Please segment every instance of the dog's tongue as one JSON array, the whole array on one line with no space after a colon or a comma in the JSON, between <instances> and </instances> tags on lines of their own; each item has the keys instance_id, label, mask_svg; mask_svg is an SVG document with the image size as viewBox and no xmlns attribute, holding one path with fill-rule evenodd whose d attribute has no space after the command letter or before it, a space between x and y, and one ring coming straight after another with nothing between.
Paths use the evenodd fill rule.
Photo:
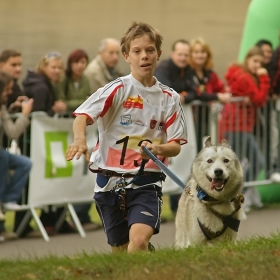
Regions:
<instances>
[{"instance_id":1,"label":"dog's tongue","mask_svg":"<svg viewBox=\"0 0 280 280\"><path fill-rule=\"evenodd\" d=\"M221 188L222 184L223 184L223 180L221 179L212 179L211 186L211 190L215 189L216 187L217 189Z\"/></svg>"}]
</instances>

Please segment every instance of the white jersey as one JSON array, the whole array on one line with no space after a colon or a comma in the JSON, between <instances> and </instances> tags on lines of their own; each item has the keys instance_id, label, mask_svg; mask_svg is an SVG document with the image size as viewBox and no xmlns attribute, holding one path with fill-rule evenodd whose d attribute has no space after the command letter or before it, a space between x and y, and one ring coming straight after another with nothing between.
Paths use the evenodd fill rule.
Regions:
<instances>
[{"instance_id":1,"label":"white jersey","mask_svg":"<svg viewBox=\"0 0 280 280\"><path fill-rule=\"evenodd\" d=\"M142 159L139 153L139 147L138 145L141 140L147 139L156 144L167 143L173 141L178 141L182 144L187 143L187 137L185 117L180 103L179 94L170 88L161 84L157 81L152 87L146 87L131 75L131 74L124 77L119 78L101 88L94 93L80 106L75 110L74 115L86 115L90 124L97 122L99 135L99 140L91 155L90 161L102 169L112 170L122 173L136 173L141 163ZM151 159L145 166L145 171L152 171L159 172L159 169ZM167 164L168 158L160 158Z\"/></svg>"}]
</instances>

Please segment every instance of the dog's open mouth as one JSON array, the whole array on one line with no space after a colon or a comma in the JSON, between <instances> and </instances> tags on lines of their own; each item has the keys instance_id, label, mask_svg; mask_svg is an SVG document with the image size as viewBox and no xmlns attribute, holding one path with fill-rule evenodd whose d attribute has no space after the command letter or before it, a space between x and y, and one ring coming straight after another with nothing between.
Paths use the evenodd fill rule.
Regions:
<instances>
[{"instance_id":1,"label":"dog's open mouth","mask_svg":"<svg viewBox=\"0 0 280 280\"><path fill-rule=\"evenodd\" d=\"M228 181L228 177L227 179L219 178L212 178L208 176L207 177L207 178L211 184L211 190L215 190L214 189L219 192L223 190L224 188L224 187Z\"/></svg>"}]
</instances>

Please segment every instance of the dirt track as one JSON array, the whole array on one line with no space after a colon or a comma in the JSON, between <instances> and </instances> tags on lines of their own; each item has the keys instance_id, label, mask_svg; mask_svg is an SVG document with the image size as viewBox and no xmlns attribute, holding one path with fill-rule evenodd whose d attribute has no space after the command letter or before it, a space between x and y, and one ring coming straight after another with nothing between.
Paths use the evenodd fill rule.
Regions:
<instances>
[{"instance_id":1,"label":"dirt track","mask_svg":"<svg viewBox=\"0 0 280 280\"><path fill-rule=\"evenodd\" d=\"M84 252L88 253L99 252L109 252L110 249L106 242L106 238L102 229L94 232L89 232L85 238L81 238L79 234L59 235L51 238L49 242L45 242L43 238L29 239L21 239L16 241L3 243L0 244L0 259L13 258L11 259L22 258L28 258L41 257L51 255L66 256L78 254ZM265 209L258 211L251 212L246 220L242 222L239 231L238 239L246 239L255 236L261 236L268 237L271 233L275 233L279 232L280 226L280 208L275 209ZM152 243L158 248L172 247L174 242L175 229L173 221L161 226L161 232L152 238Z\"/></svg>"}]
</instances>

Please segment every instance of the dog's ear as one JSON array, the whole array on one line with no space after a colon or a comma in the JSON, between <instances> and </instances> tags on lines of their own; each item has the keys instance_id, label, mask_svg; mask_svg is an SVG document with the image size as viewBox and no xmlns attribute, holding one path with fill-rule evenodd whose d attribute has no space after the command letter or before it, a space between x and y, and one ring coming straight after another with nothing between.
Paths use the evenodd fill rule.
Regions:
<instances>
[{"instance_id":1,"label":"dog's ear","mask_svg":"<svg viewBox=\"0 0 280 280\"><path fill-rule=\"evenodd\" d=\"M228 140L223 139L221 143L222 146L224 147L231 148L230 144L226 141Z\"/></svg>"},{"instance_id":2,"label":"dog's ear","mask_svg":"<svg viewBox=\"0 0 280 280\"><path fill-rule=\"evenodd\" d=\"M211 138L212 137L208 136L205 141L205 147L209 147L212 146L211 139Z\"/></svg>"}]
</instances>

